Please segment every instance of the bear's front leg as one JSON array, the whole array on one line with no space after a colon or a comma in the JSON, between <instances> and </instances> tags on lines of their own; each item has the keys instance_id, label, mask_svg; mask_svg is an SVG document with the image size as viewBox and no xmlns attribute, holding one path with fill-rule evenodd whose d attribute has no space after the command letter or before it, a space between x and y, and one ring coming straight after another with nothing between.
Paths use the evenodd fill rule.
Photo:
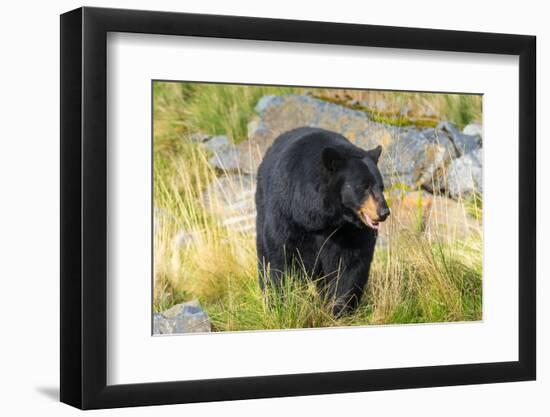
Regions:
<instances>
[{"instance_id":1,"label":"bear's front leg","mask_svg":"<svg viewBox=\"0 0 550 417\"><path fill-rule=\"evenodd\" d=\"M322 261L323 274L326 278L325 288L330 296L333 314L337 316L352 312L358 306L368 279L370 267L373 256L376 237L369 231L360 231L356 229L342 228L336 233L331 235L326 239L319 257Z\"/></svg>"},{"instance_id":2,"label":"bear's front leg","mask_svg":"<svg viewBox=\"0 0 550 417\"><path fill-rule=\"evenodd\" d=\"M331 285L333 297L333 302L332 311L334 316L338 317L353 312L358 306L360 302L368 279L369 271L369 266L361 262L358 262L352 265L348 265L345 269L339 271L333 279Z\"/></svg>"}]
</instances>

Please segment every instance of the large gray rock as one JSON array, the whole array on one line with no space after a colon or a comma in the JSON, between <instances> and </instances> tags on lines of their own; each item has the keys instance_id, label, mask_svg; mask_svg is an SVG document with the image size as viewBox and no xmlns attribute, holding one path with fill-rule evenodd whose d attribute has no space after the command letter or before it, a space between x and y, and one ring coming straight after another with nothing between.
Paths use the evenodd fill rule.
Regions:
<instances>
[{"instance_id":1,"label":"large gray rock","mask_svg":"<svg viewBox=\"0 0 550 417\"><path fill-rule=\"evenodd\" d=\"M481 136L477 135L472 135L461 133L455 125L449 122L441 122L437 127L442 130L448 133L450 138L455 146L457 151L459 155L464 155L475 150L480 148L482 145Z\"/></svg>"},{"instance_id":2,"label":"large gray rock","mask_svg":"<svg viewBox=\"0 0 550 417\"><path fill-rule=\"evenodd\" d=\"M482 125L479 123L472 123L465 126L462 132L464 134L474 136L479 136L482 140L483 136L483 132Z\"/></svg>"},{"instance_id":3,"label":"large gray rock","mask_svg":"<svg viewBox=\"0 0 550 417\"><path fill-rule=\"evenodd\" d=\"M483 153L482 149L478 149L452 161L447 170L447 188L450 194L454 198L458 198L462 196L466 196L475 192L478 193L483 193L483 178L482 173L483 157Z\"/></svg>"},{"instance_id":4,"label":"large gray rock","mask_svg":"<svg viewBox=\"0 0 550 417\"><path fill-rule=\"evenodd\" d=\"M279 104L283 101L282 97L273 95L266 95L261 98L258 102L255 107L255 111L259 114L263 114L266 109L270 106L278 105Z\"/></svg>"},{"instance_id":5,"label":"large gray rock","mask_svg":"<svg viewBox=\"0 0 550 417\"><path fill-rule=\"evenodd\" d=\"M214 152L227 146L230 145L230 141L228 137L225 135L219 135L210 138L202 142L203 146L208 150Z\"/></svg>"},{"instance_id":6,"label":"large gray rock","mask_svg":"<svg viewBox=\"0 0 550 417\"><path fill-rule=\"evenodd\" d=\"M437 128L399 127L372 121L365 112L303 95L288 95L284 96L263 96L256 105L257 116L248 123L248 140L234 146L226 136L214 137L204 144L214 154L209 161L212 165L230 175L220 178L208 187L205 194L210 210L216 213L226 226L236 230L253 230L254 209L253 198L256 172L265 152L279 135L292 129L305 126L322 128L338 132L363 149L371 149L378 145L382 146L383 150L379 165L387 186L405 185L411 188L421 187L433 192L445 191L447 186L455 186L462 191L463 186L457 185L458 180L454 177L447 181L447 170L455 158L470 154L481 147L481 136L461 133L451 122L441 122ZM454 170L461 169L460 161L452 165ZM218 208L212 208L212 200Z\"/></svg>"},{"instance_id":7,"label":"large gray rock","mask_svg":"<svg viewBox=\"0 0 550 417\"><path fill-rule=\"evenodd\" d=\"M239 169L239 152L235 145L232 144L227 136L223 135L219 135L211 138L204 142L203 143L203 147L212 153L212 155L209 160L210 165L219 170L225 172L235 171Z\"/></svg>"},{"instance_id":8,"label":"large gray rock","mask_svg":"<svg viewBox=\"0 0 550 417\"><path fill-rule=\"evenodd\" d=\"M247 137L249 138L254 136L256 132L261 126L261 122L259 118L260 117L254 117L247 125Z\"/></svg>"},{"instance_id":9,"label":"large gray rock","mask_svg":"<svg viewBox=\"0 0 550 417\"><path fill-rule=\"evenodd\" d=\"M338 132L360 147L370 149L380 144L384 148L380 162L381 169L388 186L399 183L415 187L421 185L431 190L433 183L441 177L440 171L444 171L451 159L459 155L455 145L447 132L440 129L392 126L370 120L367 113L307 96L295 95L267 96L261 98L256 107L259 117L249 124L249 139L239 145L239 171L255 175L259 164L266 150L280 134L295 128L305 126L322 128Z\"/></svg>"},{"instance_id":10,"label":"large gray rock","mask_svg":"<svg viewBox=\"0 0 550 417\"><path fill-rule=\"evenodd\" d=\"M192 142L200 143L204 143L210 139L211 139L211 135L207 135L209 134L198 132L200 133L195 133L190 135L189 138Z\"/></svg>"},{"instance_id":11,"label":"large gray rock","mask_svg":"<svg viewBox=\"0 0 550 417\"><path fill-rule=\"evenodd\" d=\"M213 156L209 160L209 164L215 168L219 170L224 172L239 171L239 167L240 157L239 150L233 145L230 145L220 148L215 151Z\"/></svg>"},{"instance_id":12,"label":"large gray rock","mask_svg":"<svg viewBox=\"0 0 550 417\"><path fill-rule=\"evenodd\" d=\"M295 128L304 126L324 128L338 132L353 141L361 141L366 147L370 143L374 144L374 140L369 140L367 129L371 123L365 112L350 109L339 105L302 95L287 95L285 96L265 96L260 99L255 108L260 118L249 126L249 138L237 146L240 152L240 161L239 166L241 171L250 174L255 175L259 164L264 154L276 137L285 132Z\"/></svg>"},{"instance_id":13,"label":"large gray rock","mask_svg":"<svg viewBox=\"0 0 550 417\"><path fill-rule=\"evenodd\" d=\"M387 185L405 185L413 187L423 186L431 190L441 188L439 179L442 173L453 158L457 156L456 149L445 132L431 128L422 129L413 127L398 129L388 129L393 133L390 141L386 145L381 157L379 165L382 174Z\"/></svg>"},{"instance_id":14,"label":"large gray rock","mask_svg":"<svg viewBox=\"0 0 550 417\"><path fill-rule=\"evenodd\" d=\"M202 333L211 331L211 324L207 314L202 309L198 300L194 300L184 303L178 304L163 312L153 314L153 334L171 334L194 333Z\"/></svg>"},{"instance_id":15,"label":"large gray rock","mask_svg":"<svg viewBox=\"0 0 550 417\"><path fill-rule=\"evenodd\" d=\"M216 217L224 226L233 231L246 234L255 232L255 220L256 214L254 198L256 187L256 181L254 176L246 175L227 175L216 178L203 192L203 203L207 211Z\"/></svg>"}]
</instances>

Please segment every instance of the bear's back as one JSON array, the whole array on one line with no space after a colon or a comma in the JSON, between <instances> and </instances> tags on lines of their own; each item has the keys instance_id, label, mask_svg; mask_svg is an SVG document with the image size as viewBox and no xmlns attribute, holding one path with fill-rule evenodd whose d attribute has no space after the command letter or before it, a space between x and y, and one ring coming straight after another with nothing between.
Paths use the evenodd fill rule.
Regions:
<instances>
[{"instance_id":1,"label":"bear's back","mask_svg":"<svg viewBox=\"0 0 550 417\"><path fill-rule=\"evenodd\" d=\"M306 174L314 172L320 167L322 149L328 146L346 149L351 152L355 152L357 148L353 145L344 137L334 132L318 128L305 127L301 127L282 134L278 137L267 151L259 168L258 172L258 176L276 174L281 172L298 171L294 174Z\"/></svg>"}]
</instances>

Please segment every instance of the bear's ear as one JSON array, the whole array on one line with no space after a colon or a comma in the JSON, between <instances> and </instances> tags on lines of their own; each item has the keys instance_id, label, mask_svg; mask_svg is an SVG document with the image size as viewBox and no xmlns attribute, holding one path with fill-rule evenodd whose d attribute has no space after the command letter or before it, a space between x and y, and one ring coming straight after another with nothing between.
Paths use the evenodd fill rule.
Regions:
<instances>
[{"instance_id":1,"label":"bear's ear","mask_svg":"<svg viewBox=\"0 0 550 417\"><path fill-rule=\"evenodd\" d=\"M382 151L382 147L380 145L375 148L367 152L370 158L377 164Z\"/></svg>"},{"instance_id":2,"label":"bear's ear","mask_svg":"<svg viewBox=\"0 0 550 417\"><path fill-rule=\"evenodd\" d=\"M344 164L344 159L340 153L335 149L331 147L325 147L322 152L322 160L324 165L327 170L331 172L335 172L341 168Z\"/></svg>"}]
</instances>

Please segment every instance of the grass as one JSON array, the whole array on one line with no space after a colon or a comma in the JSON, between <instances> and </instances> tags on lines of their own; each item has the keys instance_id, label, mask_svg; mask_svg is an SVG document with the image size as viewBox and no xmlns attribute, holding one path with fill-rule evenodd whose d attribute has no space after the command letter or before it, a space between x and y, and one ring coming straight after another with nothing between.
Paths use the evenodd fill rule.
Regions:
<instances>
[{"instance_id":1,"label":"grass","mask_svg":"<svg viewBox=\"0 0 550 417\"><path fill-rule=\"evenodd\" d=\"M184 131L199 132L212 135L226 134L235 144L247 139L247 125L254 112L254 108L258 100L265 95L280 95L305 92L304 88L260 86L252 88L242 85L177 83L173 82L155 82L154 89L155 111L155 123L159 120L158 129L154 133L159 136L159 141L163 143L170 142L174 135L180 135Z\"/></svg>"},{"instance_id":2,"label":"grass","mask_svg":"<svg viewBox=\"0 0 550 417\"><path fill-rule=\"evenodd\" d=\"M209 155L198 145L190 140L190 135L197 132L212 134L228 133L235 142L246 138L246 125L253 115L256 101L265 94L284 94L297 91L285 88L201 85L162 83L154 89L154 142L154 199L156 210L154 246L154 311L161 311L177 303L197 298L210 317L214 331L259 330L378 324L416 323L479 320L482 316L482 241L480 228L466 237L449 235L444 238L426 233L423 223L423 201L420 193L416 204L415 219L411 226L399 232L390 231L387 245L376 250L369 280L361 305L353 314L337 319L331 313L331 301L318 293L313 283L304 281L291 272L279 294L269 290L264 296L258 284L254 235L232 230L224 226L204 209L201 196L208 184L215 180L216 174L207 162ZM465 215L474 218L481 217L481 196L475 196L461 200ZM177 236L184 230L187 243L178 242ZM444 103L446 99L437 98L437 103Z\"/></svg>"},{"instance_id":3,"label":"grass","mask_svg":"<svg viewBox=\"0 0 550 417\"><path fill-rule=\"evenodd\" d=\"M317 98L354 109L366 112L373 121L397 126L435 127L441 121L452 121L461 129L469 123L481 121L482 112L482 101L480 95L422 93L418 92L392 92L369 90L345 90L323 89L311 89L311 94Z\"/></svg>"}]
</instances>

